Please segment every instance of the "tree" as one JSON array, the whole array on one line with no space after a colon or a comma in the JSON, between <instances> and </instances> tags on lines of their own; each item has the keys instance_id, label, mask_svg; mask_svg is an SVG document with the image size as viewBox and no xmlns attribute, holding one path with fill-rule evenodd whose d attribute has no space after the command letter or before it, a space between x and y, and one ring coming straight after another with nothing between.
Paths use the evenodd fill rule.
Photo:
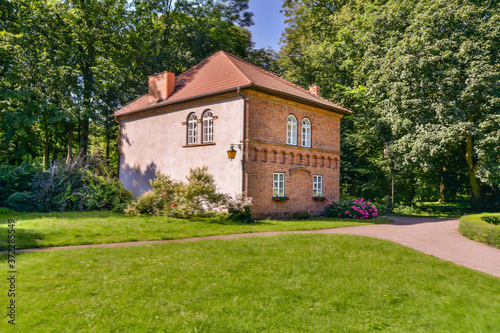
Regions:
<instances>
[{"instance_id":1,"label":"tree","mask_svg":"<svg viewBox=\"0 0 500 333\"><path fill-rule=\"evenodd\" d=\"M413 179L415 184L428 184L432 178L436 180L435 191L442 187L443 199L451 173L462 183L462 173L466 169L473 203L479 206L482 199L482 184L499 184L500 165L499 74L499 17L498 5L494 2L473 1L387 0L324 1L320 0L289 0L284 3L285 12L289 18L280 60L286 77L306 86L313 83L320 84L326 97L354 110L356 115L344 119L342 130L342 174L348 177L351 194L362 194L368 182L378 187L378 193L383 193L389 169L381 154L384 147L381 143L390 144L391 153L400 170L405 170L405 179ZM462 159L455 158L456 152L462 152ZM364 90L364 97L352 99ZM418 189L407 192L419 193Z\"/></svg>"},{"instance_id":2,"label":"tree","mask_svg":"<svg viewBox=\"0 0 500 333\"><path fill-rule=\"evenodd\" d=\"M454 2L440 0L431 2L423 1L416 5L410 17L404 34L382 55L375 54L371 59L373 68L379 68L370 72L370 81L373 94L380 97L377 108L391 127L396 140L394 150L404 156L404 164L418 164L425 170L431 169L433 159L446 156L448 151L455 151L464 146L462 156L468 167L468 177L473 207L482 207L482 184L498 182L500 175L500 60L498 51L500 47L500 19L498 4L468 1Z\"/></svg>"},{"instance_id":3,"label":"tree","mask_svg":"<svg viewBox=\"0 0 500 333\"><path fill-rule=\"evenodd\" d=\"M75 150L87 153L91 145L103 147L110 161L116 161L117 150L112 146L117 136L117 125L109 115L122 105L147 91L147 76L160 71L168 70L180 73L219 50L224 49L245 58L251 48L250 32L246 28L252 23L247 0L176 0L57 0L43 1L13 0L0 2L0 162L18 164L28 156L33 159L42 158L46 166L50 159L70 158ZM75 142L79 147L73 148Z\"/></svg>"}]
</instances>

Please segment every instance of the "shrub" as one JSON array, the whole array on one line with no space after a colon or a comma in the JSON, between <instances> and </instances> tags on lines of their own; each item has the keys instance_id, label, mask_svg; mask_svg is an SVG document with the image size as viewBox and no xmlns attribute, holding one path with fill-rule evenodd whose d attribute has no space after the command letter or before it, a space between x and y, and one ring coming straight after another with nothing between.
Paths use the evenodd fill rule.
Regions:
<instances>
[{"instance_id":1,"label":"shrub","mask_svg":"<svg viewBox=\"0 0 500 333\"><path fill-rule=\"evenodd\" d=\"M0 207L0 214L11 214L15 213L15 211L11 209L4 207Z\"/></svg>"},{"instance_id":2,"label":"shrub","mask_svg":"<svg viewBox=\"0 0 500 333\"><path fill-rule=\"evenodd\" d=\"M17 192L31 192L31 183L35 175L43 171L42 167L40 164L25 160L22 164L18 166L4 165L0 166L0 203L4 202L13 194Z\"/></svg>"},{"instance_id":3,"label":"shrub","mask_svg":"<svg viewBox=\"0 0 500 333\"><path fill-rule=\"evenodd\" d=\"M481 242L500 248L500 225L489 223L484 220L486 218L490 218L494 220L500 219L500 214L491 214L485 215L479 214L481 215L472 215L462 216L460 219L459 228L459 232L463 235L473 240Z\"/></svg>"},{"instance_id":4,"label":"shrub","mask_svg":"<svg viewBox=\"0 0 500 333\"><path fill-rule=\"evenodd\" d=\"M177 207L176 201L180 196L183 184L177 181L171 179L169 175L157 173L155 179L150 181L152 188L151 190L138 197L135 201L131 202L124 212L130 215L140 215L144 214L149 215L169 215L169 211L173 206Z\"/></svg>"},{"instance_id":5,"label":"shrub","mask_svg":"<svg viewBox=\"0 0 500 333\"><path fill-rule=\"evenodd\" d=\"M171 179L169 175L157 174L155 179L151 181L152 189L139 197L133 202L129 206L125 211L128 215L139 215L143 214L154 215L162 215L182 218L186 218L194 216L205 216L212 213L216 208L225 202L225 195L218 193L213 175L208 173L208 168L205 166L201 168L190 169L190 173L187 177L187 183Z\"/></svg>"},{"instance_id":6,"label":"shrub","mask_svg":"<svg viewBox=\"0 0 500 333\"><path fill-rule=\"evenodd\" d=\"M251 198L246 198L239 194L236 198L232 199L233 198L226 199L227 211L228 215L228 219L234 222L247 223L253 223L254 221L251 211Z\"/></svg>"},{"instance_id":7,"label":"shrub","mask_svg":"<svg viewBox=\"0 0 500 333\"><path fill-rule=\"evenodd\" d=\"M490 223L496 225L500 225L500 215L498 216L487 216L480 218L484 221L488 223Z\"/></svg>"},{"instance_id":8,"label":"shrub","mask_svg":"<svg viewBox=\"0 0 500 333\"><path fill-rule=\"evenodd\" d=\"M5 202L5 205L17 211L21 212L30 211L32 207L32 193L30 192L24 191L22 192L15 192L10 195Z\"/></svg>"},{"instance_id":9,"label":"shrub","mask_svg":"<svg viewBox=\"0 0 500 333\"><path fill-rule=\"evenodd\" d=\"M310 216L309 212L298 212L294 214L294 218L297 219L308 219Z\"/></svg>"},{"instance_id":10,"label":"shrub","mask_svg":"<svg viewBox=\"0 0 500 333\"><path fill-rule=\"evenodd\" d=\"M360 199L345 200L337 202L332 202L326 206L325 211L327 217L335 217L357 219L367 219L376 218L378 215L378 211L372 203L368 202L362 198Z\"/></svg>"},{"instance_id":11,"label":"shrub","mask_svg":"<svg viewBox=\"0 0 500 333\"><path fill-rule=\"evenodd\" d=\"M97 210L110 210L132 199L131 193L123 188L119 180L112 176L112 171L106 163L106 159L101 152L96 152L87 156L78 155L67 163L63 160L59 160L52 163L48 170L35 174L31 184L32 200L32 210L45 212L56 211Z\"/></svg>"}]
</instances>

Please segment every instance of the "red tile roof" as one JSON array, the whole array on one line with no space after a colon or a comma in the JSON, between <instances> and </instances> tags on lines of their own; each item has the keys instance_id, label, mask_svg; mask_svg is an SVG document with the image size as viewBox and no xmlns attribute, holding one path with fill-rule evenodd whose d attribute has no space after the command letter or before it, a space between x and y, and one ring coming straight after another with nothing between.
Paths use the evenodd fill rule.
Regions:
<instances>
[{"instance_id":1,"label":"red tile roof","mask_svg":"<svg viewBox=\"0 0 500 333\"><path fill-rule=\"evenodd\" d=\"M240 58L224 51L220 51L175 78L176 87L173 93L166 99L159 102L150 103L150 99L148 94L142 96L129 103L116 111L112 116L122 116L148 109L180 102L234 90L238 88L251 88L294 100L343 114L351 114L351 111L321 97L315 95L304 89Z\"/></svg>"}]
</instances>

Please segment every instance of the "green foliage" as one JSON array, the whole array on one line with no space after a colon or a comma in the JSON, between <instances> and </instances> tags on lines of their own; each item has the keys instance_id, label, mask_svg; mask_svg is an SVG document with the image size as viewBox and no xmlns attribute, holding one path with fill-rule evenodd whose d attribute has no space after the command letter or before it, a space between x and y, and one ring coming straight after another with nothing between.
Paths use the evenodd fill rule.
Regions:
<instances>
[{"instance_id":1,"label":"green foliage","mask_svg":"<svg viewBox=\"0 0 500 333\"><path fill-rule=\"evenodd\" d=\"M325 211L327 217L339 218L360 219L372 219L378 217L378 209L370 202L366 201L362 198L358 199L345 200L337 202L332 202L326 206Z\"/></svg>"},{"instance_id":2,"label":"green foliage","mask_svg":"<svg viewBox=\"0 0 500 333\"><path fill-rule=\"evenodd\" d=\"M15 211L11 209L4 207L0 207L0 214L11 214L15 213Z\"/></svg>"},{"instance_id":3,"label":"green foliage","mask_svg":"<svg viewBox=\"0 0 500 333\"><path fill-rule=\"evenodd\" d=\"M42 171L42 166L34 161L26 160L18 166L6 165L0 166L0 203L4 202L13 194L17 192L31 192L31 183L34 176Z\"/></svg>"},{"instance_id":4,"label":"green foliage","mask_svg":"<svg viewBox=\"0 0 500 333\"><path fill-rule=\"evenodd\" d=\"M15 192L10 195L4 203L7 206L12 209L16 211L23 212L32 210L33 206L32 200L33 194L32 192L22 191L24 192Z\"/></svg>"},{"instance_id":5,"label":"green foliage","mask_svg":"<svg viewBox=\"0 0 500 333\"><path fill-rule=\"evenodd\" d=\"M354 115L343 119L341 136L341 189L345 195L381 198L390 193L391 160L395 163L394 173L396 196L408 204L415 198L422 200L429 198L453 199L459 194L468 194L477 199L487 190L498 185L500 128L500 74L498 49L500 44L499 4L495 2L465 1L419 1L373 0L332 1L298 0L283 3L288 25L284 34L280 62L285 77L304 86L314 83L321 85L323 96L355 111Z\"/></svg>"},{"instance_id":6,"label":"green foliage","mask_svg":"<svg viewBox=\"0 0 500 333\"><path fill-rule=\"evenodd\" d=\"M251 36L247 27L252 25L252 13L248 12L248 0L214 1L132 0L45 1L15 0L0 3L0 163L18 165L27 157L43 160L46 167L50 162L83 151L84 155L90 152L90 145L103 148L110 163L116 163L118 153L116 148L117 124L109 115L118 108L147 91L147 75L167 70L178 74L222 49L247 59L251 46Z\"/></svg>"},{"instance_id":7,"label":"green foliage","mask_svg":"<svg viewBox=\"0 0 500 333\"><path fill-rule=\"evenodd\" d=\"M272 199L274 202L288 202L286 201L290 200L288 196L273 196Z\"/></svg>"},{"instance_id":8,"label":"green foliage","mask_svg":"<svg viewBox=\"0 0 500 333\"><path fill-rule=\"evenodd\" d=\"M482 220L488 223L490 223L496 225L500 225L500 215L496 216L487 216L481 217Z\"/></svg>"},{"instance_id":9,"label":"green foliage","mask_svg":"<svg viewBox=\"0 0 500 333\"><path fill-rule=\"evenodd\" d=\"M294 218L297 219L308 219L310 216L311 215L307 212L298 212L294 214Z\"/></svg>"},{"instance_id":10,"label":"green foliage","mask_svg":"<svg viewBox=\"0 0 500 333\"><path fill-rule=\"evenodd\" d=\"M254 221L251 211L251 200L240 195L235 198L226 198L226 206L229 220L234 222L243 223L253 223Z\"/></svg>"},{"instance_id":11,"label":"green foliage","mask_svg":"<svg viewBox=\"0 0 500 333\"><path fill-rule=\"evenodd\" d=\"M482 214L478 215L471 215L460 217L459 231L461 234L473 240L481 242L500 248L500 225L485 221L487 220L494 221L500 221L500 214Z\"/></svg>"},{"instance_id":12,"label":"green foliage","mask_svg":"<svg viewBox=\"0 0 500 333\"><path fill-rule=\"evenodd\" d=\"M130 215L139 215L143 214L152 215L161 215L184 218L196 216L204 216L215 211L216 208L224 203L226 199L224 195L218 192L213 175L208 173L208 169L205 165L204 167L190 168L190 173L187 177L187 182L172 180L169 175L157 174L155 179L151 181L152 189L139 197L133 202L129 206L125 211Z\"/></svg>"},{"instance_id":13,"label":"green foliage","mask_svg":"<svg viewBox=\"0 0 500 333\"><path fill-rule=\"evenodd\" d=\"M2 185L7 193L12 192L3 204L17 211L36 211L43 212L73 210L81 210L112 209L132 199L131 193L123 188L120 182L115 178L106 163L106 159L98 151L85 157L80 155L67 162L62 160L54 161L48 170L43 170L39 165L24 163L18 167L5 165L4 170L9 170L2 179Z\"/></svg>"},{"instance_id":14,"label":"green foliage","mask_svg":"<svg viewBox=\"0 0 500 333\"><path fill-rule=\"evenodd\" d=\"M132 199L131 193L123 188L119 180L112 176L112 172L107 165L105 157L98 151L91 155L85 156L79 155L67 162L60 160L52 163L48 170L38 174L34 177L31 190L33 194L33 210L43 212L73 210L110 210L117 206L127 202Z\"/></svg>"}]
</instances>

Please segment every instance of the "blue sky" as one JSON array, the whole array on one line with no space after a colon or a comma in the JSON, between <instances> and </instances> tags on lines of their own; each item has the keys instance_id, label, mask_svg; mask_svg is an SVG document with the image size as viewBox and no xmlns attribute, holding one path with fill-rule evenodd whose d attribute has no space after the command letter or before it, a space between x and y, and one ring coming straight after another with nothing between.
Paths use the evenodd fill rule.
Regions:
<instances>
[{"instance_id":1,"label":"blue sky","mask_svg":"<svg viewBox=\"0 0 500 333\"><path fill-rule=\"evenodd\" d=\"M279 51L280 47L278 44L285 27L284 21L285 19L284 15L280 11L283 0L250 0L249 5L249 10L255 14L253 18L255 25L250 28L252 35L252 39L255 44L255 48L261 48L271 46L275 51Z\"/></svg>"}]
</instances>

